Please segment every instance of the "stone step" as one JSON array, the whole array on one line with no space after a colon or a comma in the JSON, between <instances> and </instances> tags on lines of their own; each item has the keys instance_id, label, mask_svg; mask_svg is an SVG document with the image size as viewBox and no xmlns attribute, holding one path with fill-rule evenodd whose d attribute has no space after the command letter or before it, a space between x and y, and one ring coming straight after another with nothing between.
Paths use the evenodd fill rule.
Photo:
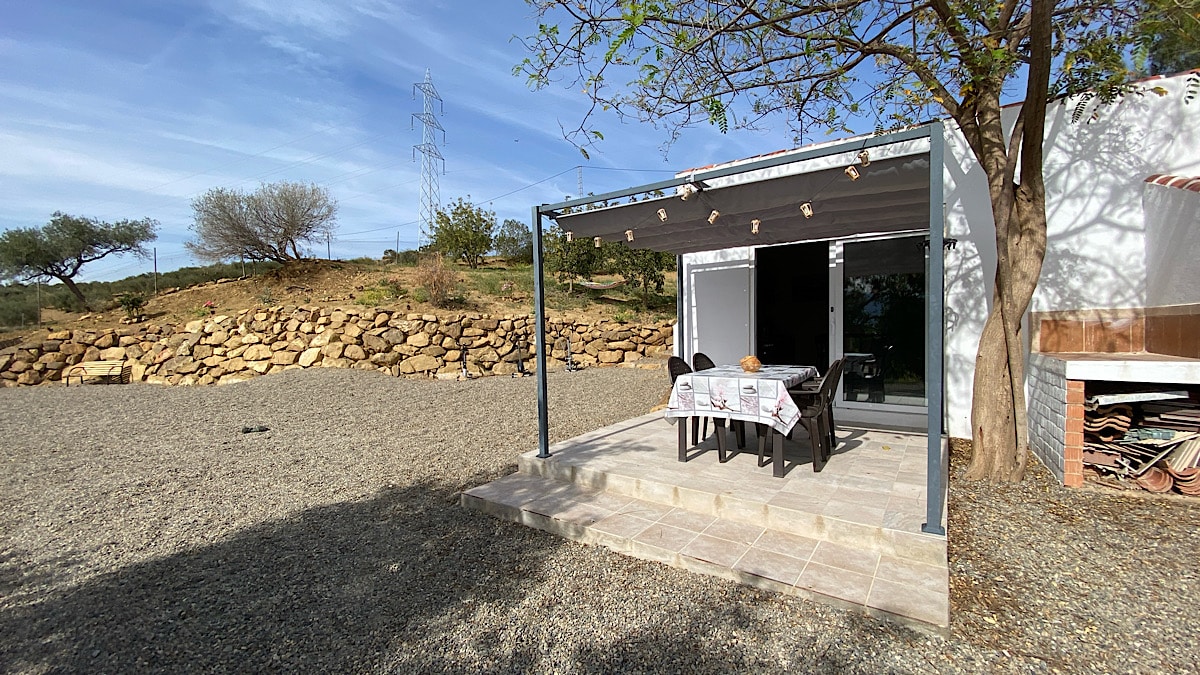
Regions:
<instances>
[{"instance_id":1,"label":"stone step","mask_svg":"<svg viewBox=\"0 0 1200 675\"><path fill-rule=\"evenodd\" d=\"M947 573L944 564L927 564L909 556L899 556L883 547L871 548L797 533L795 527L780 529L782 511L775 514L777 522L753 521L744 513L717 500L716 510L700 511L664 501L666 496L649 488L654 500L559 480L528 472L520 472L461 493L462 506L587 544L600 545L620 553L768 590L856 609L939 633L948 625ZM837 527L823 532L834 534Z\"/></svg>"}]
</instances>

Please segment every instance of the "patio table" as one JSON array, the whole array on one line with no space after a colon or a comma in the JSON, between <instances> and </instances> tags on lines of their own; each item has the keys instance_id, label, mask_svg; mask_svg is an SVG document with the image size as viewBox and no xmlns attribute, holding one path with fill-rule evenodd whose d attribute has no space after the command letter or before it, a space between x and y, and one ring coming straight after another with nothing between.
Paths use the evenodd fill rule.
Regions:
<instances>
[{"instance_id":1,"label":"patio table","mask_svg":"<svg viewBox=\"0 0 1200 675\"><path fill-rule=\"evenodd\" d=\"M788 387L794 387L817 376L817 369L811 366L766 365L756 372L746 372L738 365L713 368L680 375L673 386L664 417L673 423L679 418L710 417L716 420L737 420L764 425L776 433L779 440L791 431L800 418L800 411L788 391ZM686 461L686 425L680 424L679 461ZM724 448L723 427L718 427L718 441L722 456Z\"/></svg>"}]
</instances>

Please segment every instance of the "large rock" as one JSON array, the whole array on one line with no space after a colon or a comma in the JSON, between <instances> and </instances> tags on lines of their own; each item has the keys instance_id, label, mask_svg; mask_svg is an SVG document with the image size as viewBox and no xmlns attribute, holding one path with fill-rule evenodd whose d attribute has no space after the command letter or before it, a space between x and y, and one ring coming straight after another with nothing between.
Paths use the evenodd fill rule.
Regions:
<instances>
[{"instance_id":1,"label":"large rock","mask_svg":"<svg viewBox=\"0 0 1200 675\"><path fill-rule=\"evenodd\" d=\"M296 363L298 355L297 351L279 351L272 354L270 362L274 365L286 366Z\"/></svg>"},{"instance_id":2,"label":"large rock","mask_svg":"<svg viewBox=\"0 0 1200 675\"><path fill-rule=\"evenodd\" d=\"M30 385L30 386L39 384L44 380L41 374L33 370L28 370L20 374L16 381L20 385Z\"/></svg>"},{"instance_id":3,"label":"large rock","mask_svg":"<svg viewBox=\"0 0 1200 675\"><path fill-rule=\"evenodd\" d=\"M425 372L437 370L441 366L441 362L436 358L428 355L418 354L400 363L401 372L407 373L418 372Z\"/></svg>"},{"instance_id":4,"label":"large rock","mask_svg":"<svg viewBox=\"0 0 1200 675\"><path fill-rule=\"evenodd\" d=\"M423 332L419 332L408 337L405 342L409 345L418 348L426 347L431 343L430 334Z\"/></svg>"},{"instance_id":5,"label":"large rock","mask_svg":"<svg viewBox=\"0 0 1200 675\"><path fill-rule=\"evenodd\" d=\"M363 348L357 345L347 345L343 352L343 357L355 361L359 361L367 358L367 355Z\"/></svg>"},{"instance_id":6,"label":"large rock","mask_svg":"<svg viewBox=\"0 0 1200 675\"><path fill-rule=\"evenodd\" d=\"M321 352L324 358L329 359L340 359L346 346L342 343L338 342L332 342L320 347Z\"/></svg>"},{"instance_id":7,"label":"large rock","mask_svg":"<svg viewBox=\"0 0 1200 675\"><path fill-rule=\"evenodd\" d=\"M598 356L598 361L603 364L613 364L623 362L625 352L614 350L612 351L601 351Z\"/></svg>"},{"instance_id":8,"label":"large rock","mask_svg":"<svg viewBox=\"0 0 1200 675\"><path fill-rule=\"evenodd\" d=\"M100 353L100 360L125 360L128 351L123 347L109 347L111 348L102 349Z\"/></svg>"},{"instance_id":9,"label":"large rock","mask_svg":"<svg viewBox=\"0 0 1200 675\"><path fill-rule=\"evenodd\" d=\"M296 362L303 367L309 367L320 360L322 357L322 347L311 347L300 354L300 355Z\"/></svg>"},{"instance_id":10,"label":"large rock","mask_svg":"<svg viewBox=\"0 0 1200 675\"><path fill-rule=\"evenodd\" d=\"M377 353L370 357L370 362L376 365L383 366L391 366L396 364L401 360L402 355L396 352L380 352L382 353Z\"/></svg>"},{"instance_id":11,"label":"large rock","mask_svg":"<svg viewBox=\"0 0 1200 675\"><path fill-rule=\"evenodd\" d=\"M242 354L242 358L247 361L251 362L271 359L272 351L269 346L261 344L251 344Z\"/></svg>"},{"instance_id":12,"label":"large rock","mask_svg":"<svg viewBox=\"0 0 1200 675\"><path fill-rule=\"evenodd\" d=\"M362 336L363 345L371 351L378 352L382 352L386 351L391 347L387 340L379 336L368 333Z\"/></svg>"}]
</instances>

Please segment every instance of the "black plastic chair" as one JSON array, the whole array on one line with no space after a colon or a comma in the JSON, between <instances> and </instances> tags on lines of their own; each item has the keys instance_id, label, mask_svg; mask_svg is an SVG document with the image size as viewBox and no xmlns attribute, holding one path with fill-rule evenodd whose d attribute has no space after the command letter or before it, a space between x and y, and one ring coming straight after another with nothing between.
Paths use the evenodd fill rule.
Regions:
<instances>
[{"instance_id":1,"label":"black plastic chair","mask_svg":"<svg viewBox=\"0 0 1200 675\"><path fill-rule=\"evenodd\" d=\"M694 371L700 371L715 368L716 366L712 359L702 352L696 352L692 358L692 366ZM707 439L708 436L707 431L708 418L703 418L701 426L700 436L697 439L693 430L694 439L697 444L700 439Z\"/></svg>"}]
</instances>

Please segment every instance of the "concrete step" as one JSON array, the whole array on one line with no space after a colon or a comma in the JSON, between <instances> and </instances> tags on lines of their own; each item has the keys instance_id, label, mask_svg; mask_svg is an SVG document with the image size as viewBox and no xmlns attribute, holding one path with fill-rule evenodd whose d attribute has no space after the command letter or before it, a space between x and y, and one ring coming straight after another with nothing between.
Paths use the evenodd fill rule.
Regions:
<instances>
[{"instance_id":1,"label":"concrete step","mask_svg":"<svg viewBox=\"0 0 1200 675\"><path fill-rule=\"evenodd\" d=\"M523 471L462 493L462 506L580 542L607 547L613 551L768 590L853 608L938 633L948 625L947 573L944 563L930 565L910 556L898 556L886 547L869 547L837 541L840 528L810 523L811 530L834 536L815 537L797 532L784 511L760 512L757 522L730 499L695 499L702 511L683 506L678 490L671 493L649 479L643 484L614 480L622 489L610 490ZM549 472L566 471L564 467L552 468L543 463Z\"/></svg>"}]
</instances>

